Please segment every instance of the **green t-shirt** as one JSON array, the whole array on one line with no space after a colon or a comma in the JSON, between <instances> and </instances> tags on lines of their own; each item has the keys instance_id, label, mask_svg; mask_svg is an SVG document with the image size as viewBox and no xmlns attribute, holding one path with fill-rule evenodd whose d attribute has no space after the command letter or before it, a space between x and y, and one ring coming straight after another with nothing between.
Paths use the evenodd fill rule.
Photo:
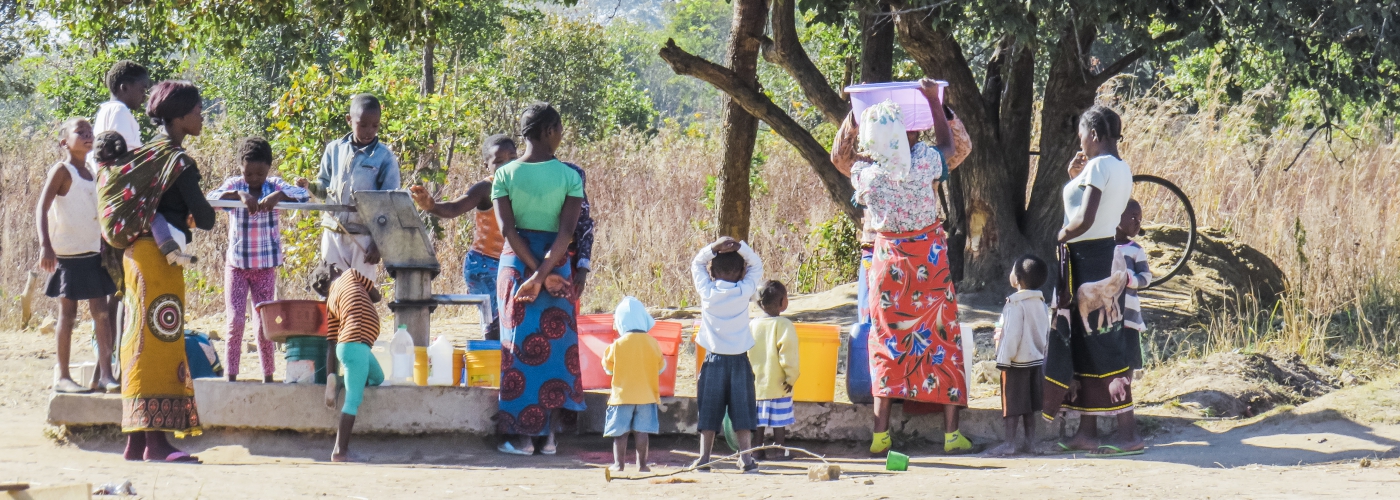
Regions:
<instances>
[{"instance_id":1,"label":"green t-shirt","mask_svg":"<svg viewBox=\"0 0 1400 500\"><path fill-rule=\"evenodd\" d=\"M537 163L527 163L517 160L499 168L494 175L491 193L493 200L509 196L518 229L554 232L559 230L559 216L566 197L584 198L583 180L578 173L558 159Z\"/></svg>"}]
</instances>

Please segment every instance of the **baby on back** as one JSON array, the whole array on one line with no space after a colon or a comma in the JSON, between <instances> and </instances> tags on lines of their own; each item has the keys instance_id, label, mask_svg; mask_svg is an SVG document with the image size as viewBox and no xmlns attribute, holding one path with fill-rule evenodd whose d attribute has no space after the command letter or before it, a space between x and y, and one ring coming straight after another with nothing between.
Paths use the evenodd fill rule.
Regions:
<instances>
[{"instance_id":1,"label":"baby on back","mask_svg":"<svg viewBox=\"0 0 1400 500\"><path fill-rule=\"evenodd\" d=\"M187 243L182 232L167 222L163 215L157 212L151 224L151 232L160 250L165 256L169 264L174 265L188 266L199 262L197 257L186 253ZM93 159L98 163L98 168L115 167L129 152L125 139L118 131L110 130L97 135L95 139Z\"/></svg>"}]
</instances>

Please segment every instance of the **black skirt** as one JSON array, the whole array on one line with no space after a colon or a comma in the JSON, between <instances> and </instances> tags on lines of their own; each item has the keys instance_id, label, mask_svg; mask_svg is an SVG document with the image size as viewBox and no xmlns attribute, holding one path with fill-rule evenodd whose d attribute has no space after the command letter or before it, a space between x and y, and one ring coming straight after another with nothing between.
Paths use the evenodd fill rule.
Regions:
<instances>
[{"instance_id":1,"label":"black skirt","mask_svg":"<svg viewBox=\"0 0 1400 500\"><path fill-rule=\"evenodd\" d=\"M78 301L100 298L112 295L116 290L114 282L103 266L102 256L99 252L75 256L58 257L56 269L47 283L46 295L53 298L63 298Z\"/></svg>"}]
</instances>

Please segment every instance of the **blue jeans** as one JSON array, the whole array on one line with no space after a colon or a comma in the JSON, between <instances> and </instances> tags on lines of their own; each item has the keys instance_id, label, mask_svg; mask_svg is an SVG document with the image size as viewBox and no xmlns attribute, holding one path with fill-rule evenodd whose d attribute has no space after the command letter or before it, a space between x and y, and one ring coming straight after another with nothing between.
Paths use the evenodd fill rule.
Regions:
<instances>
[{"instance_id":1,"label":"blue jeans","mask_svg":"<svg viewBox=\"0 0 1400 500\"><path fill-rule=\"evenodd\" d=\"M497 284L497 278L500 261L474 250L465 255L463 265L463 274L468 293L489 295L491 299L490 311L499 311ZM485 335L486 340L500 340L499 321L499 314L495 314L489 328Z\"/></svg>"}]
</instances>

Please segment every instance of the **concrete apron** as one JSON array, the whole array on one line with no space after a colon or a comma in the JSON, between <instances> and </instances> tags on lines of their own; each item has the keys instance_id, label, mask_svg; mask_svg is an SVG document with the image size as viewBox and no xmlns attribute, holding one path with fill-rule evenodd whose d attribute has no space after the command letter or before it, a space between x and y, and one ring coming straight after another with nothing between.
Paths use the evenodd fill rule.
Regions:
<instances>
[{"instance_id":1,"label":"concrete apron","mask_svg":"<svg viewBox=\"0 0 1400 500\"><path fill-rule=\"evenodd\" d=\"M232 382L219 378L195 379L196 404L203 427L269 431L334 432L339 418L339 402L334 410L324 404L324 385ZM419 434L462 433L480 435L496 434L493 416L497 411L498 390L484 388L395 386L368 388L356 420L355 434ZM872 406L843 403L798 403L793 404L796 424L788 429L791 439L818 441L869 441L871 434ZM120 395L55 393L50 398L48 423L73 427L120 425L122 408ZM900 405L893 405L890 430L900 441L919 440L942 443L942 413L905 416ZM1000 441L1003 427L1000 408L978 407L984 398L961 412L961 430L976 442ZM696 434L697 409L694 397L664 397L660 404L660 429L662 434ZM578 417L579 432L591 434L602 433L608 393L594 390L586 395L587 410ZM1052 438L1061 433L1059 421L1048 425L1041 421L1040 437ZM1100 418L1100 432L1113 431L1113 418ZM1077 429L1077 418L1065 419L1064 433Z\"/></svg>"}]
</instances>

